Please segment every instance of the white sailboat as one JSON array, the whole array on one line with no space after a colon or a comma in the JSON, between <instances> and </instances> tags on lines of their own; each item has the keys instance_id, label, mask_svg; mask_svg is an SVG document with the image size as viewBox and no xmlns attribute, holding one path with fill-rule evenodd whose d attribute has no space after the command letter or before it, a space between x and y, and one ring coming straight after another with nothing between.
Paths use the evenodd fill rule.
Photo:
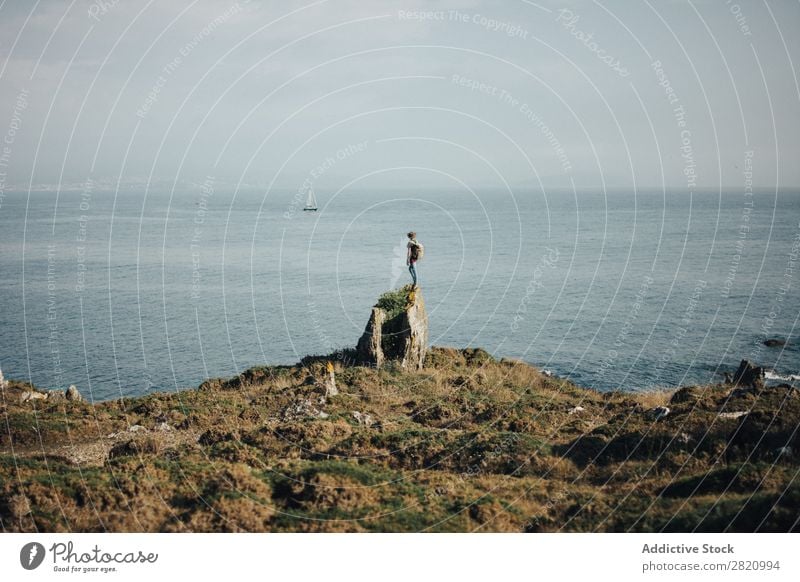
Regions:
<instances>
[{"instance_id":1,"label":"white sailboat","mask_svg":"<svg viewBox=\"0 0 800 582\"><path fill-rule=\"evenodd\" d=\"M309 186L307 199L305 207L302 209L305 211L317 211L317 204L313 189L314 188Z\"/></svg>"}]
</instances>

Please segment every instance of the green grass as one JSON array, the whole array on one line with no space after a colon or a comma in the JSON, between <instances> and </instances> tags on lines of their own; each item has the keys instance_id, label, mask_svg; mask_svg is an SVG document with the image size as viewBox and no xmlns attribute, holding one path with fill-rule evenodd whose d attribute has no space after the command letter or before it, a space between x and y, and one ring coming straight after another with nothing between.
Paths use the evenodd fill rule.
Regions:
<instances>
[{"instance_id":1,"label":"green grass","mask_svg":"<svg viewBox=\"0 0 800 582\"><path fill-rule=\"evenodd\" d=\"M408 301L408 297L410 290L410 286L405 286L399 289L389 291L383 294L378 300L375 306L384 310L386 314L386 321L390 321L399 315L404 311Z\"/></svg>"}]
</instances>

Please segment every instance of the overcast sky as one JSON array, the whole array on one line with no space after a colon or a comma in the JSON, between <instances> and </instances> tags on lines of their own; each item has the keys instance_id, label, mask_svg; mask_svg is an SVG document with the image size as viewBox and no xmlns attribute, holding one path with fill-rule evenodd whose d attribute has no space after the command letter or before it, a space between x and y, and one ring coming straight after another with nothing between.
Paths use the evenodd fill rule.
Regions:
<instances>
[{"instance_id":1,"label":"overcast sky","mask_svg":"<svg viewBox=\"0 0 800 582\"><path fill-rule=\"evenodd\" d=\"M235 183L294 188L311 176L320 187L460 186L513 187L595 187L744 188L750 167L755 187L799 187L800 174L800 93L795 66L800 65L800 4L796 1L755 2L697 1L546 2L319 0L315 2L209 1L4 1L0 6L0 131L3 135L3 186L105 180L203 181L207 176Z\"/></svg>"}]
</instances>

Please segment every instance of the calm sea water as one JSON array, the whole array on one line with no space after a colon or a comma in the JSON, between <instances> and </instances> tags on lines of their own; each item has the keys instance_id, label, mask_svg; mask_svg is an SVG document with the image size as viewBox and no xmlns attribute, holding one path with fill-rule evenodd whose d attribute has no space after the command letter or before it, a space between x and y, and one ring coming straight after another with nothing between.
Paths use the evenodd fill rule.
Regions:
<instances>
[{"instance_id":1,"label":"calm sea water","mask_svg":"<svg viewBox=\"0 0 800 582\"><path fill-rule=\"evenodd\" d=\"M797 253L800 231L800 193L759 191L751 198L735 193L516 191L508 192L317 193L321 211L307 214L294 205L292 192L216 191L209 195L198 188L185 191L115 192L7 193L0 209L0 365L6 377L28 379L43 387L62 388L74 383L85 395L100 399L193 387L207 377L230 376L252 365L294 363L306 354L323 353L356 343L377 295L411 280L404 266L405 232L413 228L427 251L418 269L430 319L432 345L481 346L497 356L521 358L588 387L642 389L717 380L745 357L760 362L786 377L800 372L800 351L794 338L800 306ZM766 348L759 343L766 337L790 338L786 348Z\"/></svg>"}]
</instances>

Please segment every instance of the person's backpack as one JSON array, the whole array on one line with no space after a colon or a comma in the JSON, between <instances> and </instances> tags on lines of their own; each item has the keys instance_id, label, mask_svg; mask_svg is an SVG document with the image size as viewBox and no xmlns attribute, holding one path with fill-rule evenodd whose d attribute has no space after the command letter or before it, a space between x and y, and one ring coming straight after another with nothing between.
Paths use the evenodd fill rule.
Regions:
<instances>
[{"instance_id":1,"label":"person's backpack","mask_svg":"<svg viewBox=\"0 0 800 582\"><path fill-rule=\"evenodd\" d=\"M414 241L411 248L411 258L415 261L421 260L424 255L424 247L421 243Z\"/></svg>"}]
</instances>

